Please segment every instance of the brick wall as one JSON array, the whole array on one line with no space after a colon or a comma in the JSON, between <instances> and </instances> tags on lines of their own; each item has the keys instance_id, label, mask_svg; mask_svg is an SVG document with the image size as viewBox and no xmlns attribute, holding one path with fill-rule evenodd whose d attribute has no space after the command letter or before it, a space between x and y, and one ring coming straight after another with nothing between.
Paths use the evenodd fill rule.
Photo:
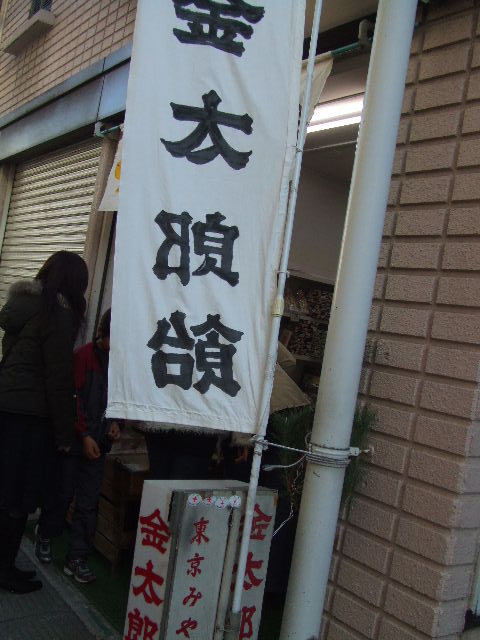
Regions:
<instances>
[{"instance_id":1,"label":"brick wall","mask_svg":"<svg viewBox=\"0 0 480 640\"><path fill-rule=\"evenodd\" d=\"M15 56L1 52L2 45L28 18L30 0L4 0L3 34L0 43L0 117L32 99L103 57L132 41L136 9L136 0L53 0L51 9L57 21L52 29L29 45L20 55Z\"/></svg>"},{"instance_id":2,"label":"brick wall","mask_svg":"<svg viewBox=\"0 0 480 640\"><path fill-rule=\"evenodd\" d=\"M371 317L370 336L375 349L363 376L361 392L377 412L378 422L370 441L375 449L348 516L340 521L331 571L322 637L332 640L362 639L405 640L460 637L470 593L477 552L480 522L480 435L479 431L480 333L480 48L479 2L475 0L431 0L413 40L388 208Z\"/></svg>"}]
</instances>

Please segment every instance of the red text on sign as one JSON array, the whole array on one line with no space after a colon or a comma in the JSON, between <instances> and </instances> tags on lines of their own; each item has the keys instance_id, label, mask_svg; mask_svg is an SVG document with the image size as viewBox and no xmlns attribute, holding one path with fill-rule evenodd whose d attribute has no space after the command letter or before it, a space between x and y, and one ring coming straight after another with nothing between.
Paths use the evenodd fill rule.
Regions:
<instances>
[{"instance_id":1,"label":"red text on sign","mask_svg":"<svg viewBox=\"0 0 480 640\"><path fill-rule=\"evenodd\" d=\"M154 640L154 636L158 630L158 625L146 616L143 619L137 607L133 611L128 613L128 628L127 635L124 636L124 640Z\"/></svg>"},{"instance_id":2,"label":"red text on sign","mask_svg":"<svg viewBox=\"0 0 480 640\"><path fill-rule=\"evenodd\" d=\"M133 595L138 596L141 592L144 597L145 602L149 603L153 603L158 606L164 601L159 598L154 589L154 583L160 586L164 583L164 579L153 571L153 565L150 559L147 563L146 568L135 567L134 574L136 576L140 576L144 577L144 582L137 587L133 586Z\"/></svg>"},{"instance_id":3,"label":"red text on sign","mask_svg":"<svg viewBox=\"0 0 480 640\"><path fill-rule=\"evenodd\" d=\"M158 507L153 513L148 516L140 516L141 532L144 536L142 539L142 546L154 546L160 553L164 554L166 551L166 545L170 538L170 532L168 526L161 517Z\"/></svg>"}]
</instances>

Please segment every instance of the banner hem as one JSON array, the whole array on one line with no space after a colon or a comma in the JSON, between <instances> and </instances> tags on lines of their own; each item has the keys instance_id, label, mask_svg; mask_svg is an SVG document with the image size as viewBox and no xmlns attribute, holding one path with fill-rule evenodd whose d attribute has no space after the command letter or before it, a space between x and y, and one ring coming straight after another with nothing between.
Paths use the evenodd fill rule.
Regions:
<instances>
[{"instance_id":1,"label":"banner hem","mask_svg":"<svg viewBox=\"0 0 480 640\"><path fill-rule=\"evenodd\" d=\"M142 405L137 405L129 403L115 402L110 402L107 408L106 417L157 423L169 427L181 428L188 429L203 428L214 430L237 432L248 434L256 434L259 425L252 427L251 423L236 423L235 425L227 426L229 419L220 416L204 415L197 413L183 410L178 412L159 407L146 407ZM187 414L191 419L188 425L181 421ZM160 413L163 417L163 419L159 417Z\"/></svg>"}]
</instances>

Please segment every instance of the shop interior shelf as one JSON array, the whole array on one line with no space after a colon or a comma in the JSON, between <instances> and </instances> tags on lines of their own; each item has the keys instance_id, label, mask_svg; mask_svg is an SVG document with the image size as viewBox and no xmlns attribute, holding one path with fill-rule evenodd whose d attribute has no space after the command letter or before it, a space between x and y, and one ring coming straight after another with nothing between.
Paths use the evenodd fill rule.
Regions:
<instances>
[{"instance_id":1,"label":"shop interior shelf","mask_svg":"<svg viewBox=\"0 0 480 640\"><path fill-rule=\"evenodd\" d=\"M295 354L292 354L295 358L296 359L300 361L309 362L321 365L322 360L319 356L304 354L299 354L293 353Z\"/></svg>"},{"instance_id":2,"label":"shop interior shelf","mask_svg":"<svg viewBox=\"0 0 480 640\"><path fill-rule=\"evenodd\" d=\"M324 326L328 326L328 320L323 320L316 317L290 310L284 310L283 317L287 318L294 322L301 320L305 320L311 322L317 323Z\"/></svg>"}]
</instances>

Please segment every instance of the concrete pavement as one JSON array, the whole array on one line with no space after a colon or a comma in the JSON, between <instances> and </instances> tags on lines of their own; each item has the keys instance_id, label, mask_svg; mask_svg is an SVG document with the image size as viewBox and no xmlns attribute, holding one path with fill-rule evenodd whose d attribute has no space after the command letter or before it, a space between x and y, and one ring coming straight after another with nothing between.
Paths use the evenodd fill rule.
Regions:
<instances>
[{"instance_id":1,"label":"concrete pavement","mask_svg":"<svg viewBox=\"0 0 480 640\"><path fill-rule=\"evenodd\" d=\"M69 579L53 566L45 567L35 558L32 542L24 537L17 564L21 568L32 568L32 564L43 583L43 588L35 593L24 595L13 594L0 590L0 639L8 640L121 640L121 635L103 618L71 583Z\"/></svg>"}]
</instances>

